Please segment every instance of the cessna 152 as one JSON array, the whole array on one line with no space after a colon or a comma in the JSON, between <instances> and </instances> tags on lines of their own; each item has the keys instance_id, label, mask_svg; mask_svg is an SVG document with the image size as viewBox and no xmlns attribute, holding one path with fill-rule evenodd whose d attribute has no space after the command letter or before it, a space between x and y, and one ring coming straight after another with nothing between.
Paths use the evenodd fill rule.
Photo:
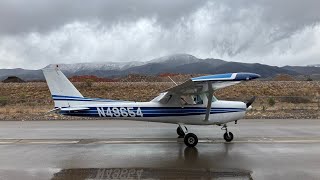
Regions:
<instances>
[{"instance_id":1,"label":"cessna 152","mask_svg":"<svg viewBox=\"0 0 320 180\"><path fill-rule=\"evenodd\" d=\"M223 125L222 130L225 130L224 139L228 142L233 141L233 134L227 130L227 123L241 119L245 116L246 111L251 108L254 98L253 98L246 103L237 101L227 101L217 100L212 93L218 89L237 84L242 81L246 81L258 78L261 76L253 73L232 73L203 76L189 79L189 80L166 90L149 102L139 102L83 97L82 95L59 69L58 66L54 68L44 68L43 72L54 101L55 107L51 112L55 112L63 115L76 116L101 117L103 119L114 119L155 122L178 124L177 133L179 137L183 137L185 145L192 147L196 146L198 142L197 136L189 131L185 125Z\"/></svg>"}]
</instances>

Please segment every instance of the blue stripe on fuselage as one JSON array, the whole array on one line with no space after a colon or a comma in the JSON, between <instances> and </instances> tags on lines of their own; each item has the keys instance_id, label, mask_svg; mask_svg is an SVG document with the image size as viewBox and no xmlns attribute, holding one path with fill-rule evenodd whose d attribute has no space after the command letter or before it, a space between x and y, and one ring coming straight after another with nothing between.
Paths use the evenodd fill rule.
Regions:
<instances>
[{"instance_id":1,"label":"blue stripe on fuselage","mask_svg":"<svg viewBox=\"0 0 320 180\"><path fill-rule=\"evenodd\" d=\"M173 116L179 116L200 115L205 115L206 113L206 108L202 107L183 107L185 108L177 107L133 107L132 112L137 113L138 108L140 108L143 115L143 117L154 117ZM99 113L98 112L97 107L90 107L90 109L89 110L69 111L60 111L60 114L74 116L82 116L95 117L99 117ZM243 108L211 108L210 114L224 113L239 112L244 111L247 109ZM102 110L106 111L108 107L103 107L104 109ZM124 116L120 115L117 117L127 117L129 116ZM109 108L113 108L115 107L111 107ZM117 107L115 108L119 108L121 107ZM109 117L111 116L107 116L105 117Z\"/></svg>"}]
</instances>

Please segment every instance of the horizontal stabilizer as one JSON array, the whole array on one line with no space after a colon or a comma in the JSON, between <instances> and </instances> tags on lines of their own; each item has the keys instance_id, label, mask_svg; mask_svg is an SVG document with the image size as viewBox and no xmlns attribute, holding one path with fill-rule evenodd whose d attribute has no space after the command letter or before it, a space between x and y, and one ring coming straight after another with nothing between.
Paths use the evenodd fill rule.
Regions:
<instances>
[{"instance_id":1,"label":"horizontal stabilizer","mask_svg":"<svg viewBox=\"0 0 320 180\"><path fill-rule=\"evenodd\" d=\"M83 107L68 107L66 108L62 108L59 110L66 111L77 111L84 110L88 110L91 108Z\"/></svg>"},{"instance_id":2,"label":"horizontal stabilizer","mask_svg":"<svg viewBox=\"0 0 320 180\"><path fill-rule=\"evenodd\" d=\"M49 111L48 113L54 112L65 111L77 111L84 110L88 110L91 108L83 107L67 107L65 108L56 108Z\"/></svg>"}]
</instances>

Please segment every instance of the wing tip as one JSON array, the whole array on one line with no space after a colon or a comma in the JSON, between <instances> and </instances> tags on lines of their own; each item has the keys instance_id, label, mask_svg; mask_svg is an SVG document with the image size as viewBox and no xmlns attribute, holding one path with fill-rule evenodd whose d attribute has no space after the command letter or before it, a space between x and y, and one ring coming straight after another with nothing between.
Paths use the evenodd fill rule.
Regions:
<instances>
[{"instance_id":1,"label":"wing tip","mask_svg":"<svg viewBox=\"0 0 320 180\"><path fill-rule=\"evenodd\" d=\"M251 80L256 79L261 77L261 75L254 73L243 72L241 73L237 73L235 79L233 79L239 81L246 80Z\"/></svg>"},{"instance_id":2,"label":"wing tip","mask_svg":"<svg viewBox=\"0 0 320 180\"><path fill-rule=\"evenodd\" d=\"M236 81L249 80L256 79L262 77L258 74L254 73L243 72L239 72L241 73L233 73L217 74L213 75L203 76L192 78L190 79L195 82L198 81Z\"/></svg>"}]
</instances>

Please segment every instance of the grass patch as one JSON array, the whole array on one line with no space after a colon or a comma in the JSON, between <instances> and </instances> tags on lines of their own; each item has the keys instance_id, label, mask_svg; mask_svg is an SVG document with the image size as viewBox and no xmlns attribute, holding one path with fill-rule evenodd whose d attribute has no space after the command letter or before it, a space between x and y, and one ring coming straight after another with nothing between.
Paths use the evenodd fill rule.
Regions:
<instances>
[{"instance_id":1,"label":"grass patch","mask_svg":"<svg viewBox=\"0 0 320 180\"><path fill-rule=\"evenodd\" d=\"M7 97L1 96L0 97L0 106L2 106L2 107L7 105L8 104L8 100Z\"/></svg>"},{"instance_id":2,"label":"grass patch","mask_svg":"<svg viewBox=\"0 0 320 180\"><path fill-rule=\"evenodd\" d=\"M308 103L312 102L313 101L309 98L305 97L291 96L293 97L283 97L279 100L282 102L291 103L295 104Z\"/></svg>"}]
</instances>

